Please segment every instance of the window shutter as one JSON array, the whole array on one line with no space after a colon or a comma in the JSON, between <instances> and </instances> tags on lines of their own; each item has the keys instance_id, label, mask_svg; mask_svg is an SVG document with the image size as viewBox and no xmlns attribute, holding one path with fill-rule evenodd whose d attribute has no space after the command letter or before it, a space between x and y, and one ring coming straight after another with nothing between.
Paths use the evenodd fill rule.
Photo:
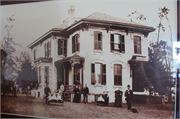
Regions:
<instances>
[{"instance_id":1,"label":"window shutter","mask_svg":"<svg viewBox=\"0 0 180 119\"><path fill-rule=\"evenodd\" d=\"M64 56L67 56L67 40L64 40Z\"/></svg>"},{"instance_id":2,"label":"window shutter","mask_svg":"<svg viewBox=\"0 0 180 119\"><path fill-rule=\"evenodd\" d=\"M137 50L140 55L141 53L141 41L140 37L138 37L137 44Z\"/></svg>"},{"instance_id":3,"label":"window shutter","mask_svg":"<svg viewBox=\"0 0 180 119\"><path fill-rule=\"evenodd\" d=\"M47 49L46 47L47 52L47 56L45 57L49 57L49 42L47 42Z\"/></svg>"},{"instance_id":4,"label":"window shutter","mask_svg":"<svg viewBox=\"0 0 180 119\"><path fill-rule=\"evenodd\" d=\"M45 57L47 56L46 53L46 42L44 45Z\"/></svg>"},{"instance_id":5,"label":"window shutter","mask_svg":"<svg viewBox=\"0 0 180 119\"><path fill-rule=\"evenodd\" d=\"M58 39L58 55L61 55L61 39Z\"/></svg>"},{"instance_id":6,"label":"window shutter","mask_svg":"<svg viewBox=\"0 0 180 119\"><path fill-rule=\"evenodd\" d=\"M96 82L95 77L95 64L91 64L91 83L93 86Z\"/></svg>"},{"instance_id":7,"label":"window shutter","mask_svg":"<svg viewBox=\"0 0 180 119\"><path fill-rule=\"evenodd\" d=\"M79 37L80 39L80 35L79 33L77 38L78 40L78 50L80 53L80 42Z\"/></svg>"},{"instance_id":8,"label":"window shutter","mask_svg":"<svg viewBox=\"0 0 180 119\"><path fill-rule=\"evenodd\" d=\"M98 44L98 49L101 50L102 50L102 33L99 32L98 35L98 42L97 40Z\"/></svg>"},{"instance_id":9,"label":"window shutter","mask_svg":"<svg viewBox=\"0 0 180 119\"><path fill-rule=\"evenodd\" d=\"M49 57L51 57L51 41L49 41Z\"/></svg>"},{"instance_id":10,"label":"window shutter","mask_svg":"<svg viewBox=\"0 0 180 119\"><path fill-rule=\"evenodd\" d=\"M125 40L124 35L121 35L121 44L122 42L121 48L122 52L125 52Z\"/></svg>"},{"instance_id":11,"label":"window shutter","mask_svg":"<svg viewBox=\"0 0 180 119\"><path fill-rule=\"evenodd\" d=\"M114 50L114 36L115 35L111 34L111 51Z\"/></svg>"},{"instance_id":12,"label":"window shutter","mask_svg":"<svg viewBox=\"0 0 180 119\"><path fill-rule=\"evenodd\" d=\"M95 50L98 49L98 32L94 32L94 48Z\"/></svg>"},{"instance_id":13,"label":"window shutter","mask_svg":"<svg viewBox=\"0 0 180 119\"><path fill-rule=\"evenodd\" d=\"M102 82L101 83L102 85L106 85L106 64L102 64Z\"/></svg>"},{"instance_id":14,"label":"window shutter","mask_svg":"<svg viewBox=\"0 0 180 119\"><path fill-rule=\"evenodd\" d=\"M120 34L119 37L119 51L122 52L122 38Z\"/></svg>"},{"instance_id":15,"label":"window shutter","mask_svg":"<svg viewBox=\"0 0 180 119\"><path fill-rule=\"evenodd\" d=\"M76 52L75 51L75 37L73 35L72 40L72 53Z\"/></svg>"}]
</instances>

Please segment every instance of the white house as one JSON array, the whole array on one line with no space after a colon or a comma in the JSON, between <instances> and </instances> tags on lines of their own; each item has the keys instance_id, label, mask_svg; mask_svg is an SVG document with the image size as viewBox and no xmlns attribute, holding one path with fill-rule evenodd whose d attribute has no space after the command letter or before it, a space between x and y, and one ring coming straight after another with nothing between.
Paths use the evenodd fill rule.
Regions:
<instances>
[{"instance_id":1,"label":"white house","mask_svg":"<svg viewBox=\"0 0 180 119\"><path fill-rule=\"evenodd\" d=\"M148 61L148 41L147 37L149 33L155 30L153 27L146 26L102 13L96 12L92 14L85 18L78 18L74 17L74 6L71 6L69 10L68 9L69 16L61 25L57 27L52 29L33 42L28 46L31 50L33 54L34 58L32 63L33 67L37 70L38 76L39 87L38 92L39 90L41 97L44 93L44 87L48 81L51 90L53 91L59 88L60 82L63 82L65 86L65 99L70 100L73 89L75 85L79 85L80 89L86 84L89 88L90 92L89 101L95 101L95 94L104 93L108 93L110 98L109 101L114 103L114 92L119 86L124 93L127 88L128 83L133 90L135 94L145 94L144 89L139 86L143 83L138 80L139 76L134 70L134 66L137 68L141 66L142 63ZM123 94L123 102L126 100Z\"/></svg>"}]
</instances>

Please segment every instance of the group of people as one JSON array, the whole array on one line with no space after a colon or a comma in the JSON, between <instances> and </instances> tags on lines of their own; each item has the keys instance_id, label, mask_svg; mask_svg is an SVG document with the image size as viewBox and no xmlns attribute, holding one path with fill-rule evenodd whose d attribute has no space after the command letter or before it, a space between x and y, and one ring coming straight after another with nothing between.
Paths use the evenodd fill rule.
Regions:
<instances>
[{"instance_id":1,"label":"group of people","mask_svg":"<svg viewBox=\"0 0 180 119\"><path fill-rule=\"evenodd\" d=\"M125 97L126 97L125 99L127 103L127 107L129 111L131 109L131 105L132 101L133 92L130 88L130 85L127 85L127 90L125 92ZM117 107L122 107L122 96L123 92L119 89L115 91L115 102L114 106ZM78 86L77 85L74 89L74 97L73 102L76 103L80 103L81 99L81 94ZM82 90L83 95L84 103L87 103L88 101L89 87L88 89L87 84L85 84L85 86ZM49 86L48 88L48 83L47 86L45 88L44 92L46 96L45 95L46 99L46 105L47 103L47 99L48 97L51 93ZM63 84L61 84L59 89L55 92L58 93L59 93L60 96L63 97L62 95L64 90L64 88ZM100 96L99 98L101 98Z\"/></svg>"},{"instance_id":2,"label":"group of people","mask_svg":"<svg viewBox=\"0 0 180 119\"><path fill-rule=\"evenodd\" d=\"M133 91L130 89L130 85L127 85L127 90L125 92L125 96L126 98L125 99L127 103L127 107L129 111L131 108L132 99L133 95ZM122 90L121 92L119 88L116 92L115 90L115 105L113 106L118 107L122 107L122 97L123 93Z\"/></svg>"},{"instance_id":3,"label":"group of people","mask_svg":"<svg viewBox=\"0 0 180 119\"><path fill-rule=\"evenodd\" d=\"M74 87L74 93L75 93L73 101L75 103L80 103L81 99L81 94L79 89L77 85L75 89ZM84 103L87 103L88 101L89 87L88 89L87 84L85 84L85 86L82 90L84 101Z\"/></svg>"}]
</instances>

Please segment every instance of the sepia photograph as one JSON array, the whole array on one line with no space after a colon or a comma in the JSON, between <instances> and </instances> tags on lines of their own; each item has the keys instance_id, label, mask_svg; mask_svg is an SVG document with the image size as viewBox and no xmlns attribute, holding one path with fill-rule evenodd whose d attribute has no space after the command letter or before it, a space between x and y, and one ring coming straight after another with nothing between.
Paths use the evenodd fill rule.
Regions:
<instances>
[{"instance_id":1,"label":"sepia photograph","mask_svg":"<svg viewBox=\"0 0 180 119\"><path fill-rule=\"evenodd\" d=\"M0 26L1 46L1 115L14 115L27 117L44 118L115 118L119 119L124 118L142 119L151 118L175 119L177 70L180 66L180 59L176 49L180 49L180 44L177 44L177 0L120 0L99 0L95 1L85 0L86 1L78 0L74 1L70 0L53 0L51 1L45 1L6 5L1 5L1 22Z\"/></svg>"}]
</instances>

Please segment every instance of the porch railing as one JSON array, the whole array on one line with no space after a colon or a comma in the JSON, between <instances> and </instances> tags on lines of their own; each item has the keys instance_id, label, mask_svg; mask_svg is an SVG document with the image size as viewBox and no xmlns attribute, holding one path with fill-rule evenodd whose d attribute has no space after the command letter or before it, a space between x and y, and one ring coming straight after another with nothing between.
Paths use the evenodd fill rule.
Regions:
<instances>
[{"instance_id":1,"label":"porch railing","mask_svg":"<svg viewBox=\"0 0 180 119\"><path fill-rule=\"evenodd\" d=\"M64 91L67 92L73 91L72 90L72 85L65 85L64 87Z\"/></svg>"}]
</instances>

